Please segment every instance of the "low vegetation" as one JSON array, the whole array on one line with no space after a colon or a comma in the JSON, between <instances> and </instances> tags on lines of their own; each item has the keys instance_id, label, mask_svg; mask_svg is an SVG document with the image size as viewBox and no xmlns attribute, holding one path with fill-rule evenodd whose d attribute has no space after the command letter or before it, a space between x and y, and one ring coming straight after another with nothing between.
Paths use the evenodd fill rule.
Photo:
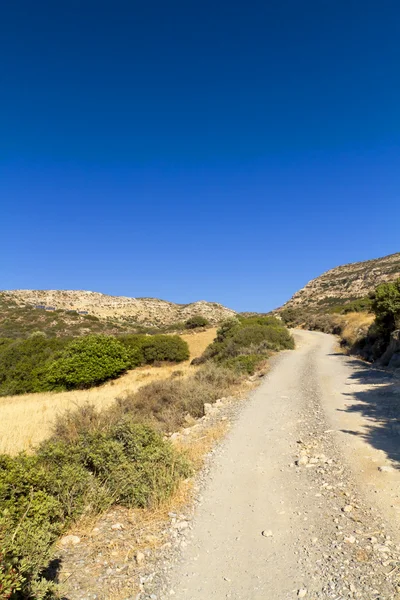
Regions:
<instances>
[{"instance_id":1,"label":"low vegetation","mask_svg":"<svg viewBox=\"0 0 400 600\"><path fill-rule=\"evenodd\" d=\"M79 433L68 440L56 435L42 445L34 455L21 454L16 457L0 456L0 599L4 600L8 598L41 599L53 597L54 587L44 576L51 554L53 544L71 523L87 511L98 512L114 504L143 507L154 505L171 493L181 478L190 475L190 468L184 458L175 452L171 445L152 429L127 418L108 425L103 419L100 427L81 427Z\"/></svg>"},{"instance_id":2,"label":"low vegetation","mask_svg":"<svg viewBox=\"0 0 400 600\"><path fill-rule=\"evenodd\" d=\"M29 338L16 340L0 339L0 396L33 392L54 391L89 388L119 376L129 369L148 364L168 362L178 363L189 359L189 350L187 342L178 336L166 335L145 336L141 335L124 336L117 338L110 336L86 336L73 340L66 338L47 338L40 334L35 334Z\"/></svg>"},{"instance_id":3,"label":"low vegetation","mask_svg":"<svg viewBox=\"0 0 400 600\"><path fill-rule=\"evenodd\" d=\"M259 357L260 362L270 355L274 351L294 348L294 340L285 326L279 319L271 316L240 317L226 321L217 331L216 339L196 362L201 363L210 359L225 366L236 369L241 365L246 365L252 372L256 368L258 360L254 357ZM253 359L242 358L250 355Z\"/></svg>"},{"instance_id":4,"label":"low vegetation","mask_svg":"<svg viewBox=\"0 0 400 600\"><path fill-rule=\"evenodd\" d=\"M190 464L163 439L161 433L174 431L186 422L187 415L197 418L204 414L204 404L232 391L241 378L231 370L212 364L203 367L191 377L183 380L174 378L146 385L133 394L120 399L106 411L98 411L90 405L68 412L57 420L52 438L43 443L33 455L20 454L15 457L0 455L0 538L0 591L10 584L10 567L14 576L12 587L15 598L50 598L54 587L43 575L51 556L53 544L72 522L87 512L98 512L114 504L140 507L156 505L173 491L180 480L190 474Z\"/></svg>"},{"instance_id":5,"label":"low vegetation","mask_svg":"<svg viewBox=\"0 0 400 600\"><path fill-rule=\"evenodd\" d=\"M58 418L51 437L45 441L32 454L21 453L15 456L0 455L0 600L48 600L57 596L56 588L46 575L54 544L72 523L84 515L97 513L114 504L130 507L156 506L171 494L182 479L190 476L192 468L185 457L178 453L163 436L204 415L205 405L232 393L273 351L294 347L293 339L280 320L270 317L253 317L229 320L220 327L215 340L202 355L200 368L193 368L193 374L184 378L176 369L168 380L156 381L121 396L105 410L86 404L73 411L67 411ZM146 336L115 338L108 336L91 336L51 346L46 338L35 336L27 340L1 343L2 352L18 352L23 370L24 356L20 345L30 357L29 344L40 348L45 360L40 359L29 370L31 382L36 376L40 382L43 373L48 386L85 387L117 375L131 366L146 363L154 364L161 360L186 360L189 355L186 341L172 336L159 336L151 340Z\"/></svg>"},{"instance_id":6,"label":"low vegetation","mask_svg":"<svg viewBox=\"0 0 400 600\"><path fill-rule=\"evenodd\" d=\"M129 354L123 345L116 339L110 336L88 336L76 340L67 345L59 357L48 364L45 369L43 378L45 387L52 390L82 389L91 387L117 377L126 371L130 365L130 359Z\"/></svg>"},{"instance_id":7,"label":"low vegetation","mask_svg":"<svg viewBox=\"0 0 400 600\"><path fill-rule=\"evenodd\" d=\"M47 339L43 334L33 334L30 338L20 340L0 339L0 394L1 396L43 391L46 387L45 378L46 366L52 362L62 351L68 343L68 339L62 338Z\"/></svg>"},{"instance_id":8,"label":"low vegetation","mask_svg":"<svg viewBox=\"0 0 400 600\"><path fill-rule=\"evenodd\" d=\"M196 370L188 360L180 363L164 362L154 365L145 365L128 371L116 379L112 379L98 387L93 388L56 392L43 392L4 396L0 398L0 452L15 454L24 450L30 450L49 437L57 416L69 410L83 406L88 403L95 405L98 410L106 410L114 403L116 397L122 397L129 393L133 393L145 384L174 376L184 378L193 374ZM215 337L217 329L212 328L201 331L187 332L181 338L188 344L190 352L190 360L200 356Z\"/></svg>"},{"instance_id":9,"label":"low vegetation","mask_svg":"<svg viewBox=\"0 0 400 600\"><path fill-rule=\"evenodd\" d=\"M172 433L187 422L187 416L198 418L204 416L204 403L213 403L216 399L229 394L240 381L240 377L233 371L225 367L208 363L192 376L185 379L175 378L153 382L140 388L136 393L128 394L122 398L118 398L116 404L110 410L108 418L112 419L126 414L132 415L136 420L150 424L160 431L167 433Z\"/></svg>"},{"instance_id":10,"label":"low vegetation","mask_svg":"<svg viewBox=\"0 0 400 600\"><path fill-rule=\"evenodd\" d=\"M229 368L239 373L246 373L249 375L253 375L262 362L264 362L266 358L266 354L249 354L247 355L240 355L225 361L225 365Z\"/></svg>"},{"instance_id":11,"label":"low vegetation","mask_svg":"<svg viewBox=\"0 0 400 600\"><path fill-rule=\"evenodd\" d=\"M200 315L196 315L188 319L185 323L185 328L188 329L195 329L201 327L206 327L209 325L209 321L204 317Z\"/></svg>"},{"instance_id":12,"label":"low vegetation","mask_svg":"<svg viewBox=\"0 0 400 600\"><path fill-rule=\"evenodd\" d=\"M128 351L129 357L130 369L147 364L154 364L166 361L178 363L189 359L189 348L187 343L177 335L155 335L151 336L137 335L128 335L118 338L119 342L123 344Z\"/></svg>"}]
</instances>

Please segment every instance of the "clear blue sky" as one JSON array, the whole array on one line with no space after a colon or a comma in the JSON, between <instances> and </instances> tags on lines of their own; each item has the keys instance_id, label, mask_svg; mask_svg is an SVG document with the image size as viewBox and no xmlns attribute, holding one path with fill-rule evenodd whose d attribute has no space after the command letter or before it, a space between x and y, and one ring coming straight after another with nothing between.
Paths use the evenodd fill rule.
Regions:
<instances>
[{"instance_id":1,"label":"clear blue sky","mask_svg":"<svg viewBox=\"0 0 400 600\"><path fill-rule=\"evenodd\" d=\"M396 0L284 0L235 2L191 1L18 0L3 3L0 12L0 108L1 288L86 289L119 295L159 297L183 303L199 299L218 301L238 310L268 310L281 304L310 279L339 264L400 252L400 3Z\"/></svg>"}]
</instances>

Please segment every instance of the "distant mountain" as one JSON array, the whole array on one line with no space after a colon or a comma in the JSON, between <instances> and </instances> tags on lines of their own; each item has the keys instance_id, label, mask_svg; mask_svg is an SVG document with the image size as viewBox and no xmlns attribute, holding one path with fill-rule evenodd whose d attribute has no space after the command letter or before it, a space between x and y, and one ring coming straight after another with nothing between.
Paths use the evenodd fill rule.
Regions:
<instances>
[{"instance_id":1,"label":"distant mountain","mask_svg":"<svg viewBox=\"0 0 400 600\"><path fill-rule=\"evenodd\" d=\"M400 252L384 257L340 266L330 270L309 282L306 286L297 292L293 296L282 308L306 309L310 311L322 312L332 306L344 304L353 300L367 296L372 291L381 283L400 277Z\"/></svg>"},{"instance_id":2,"label":"distant mountain","mask_svg":"<svg viewBox=\"0 0 400 600\"><path fill-rule=\"evenodd\" d=\"M133 330L137 327L161 328L171 326L175 323L182 322L195 315L201 315L208 319L210 323L215 324L236 314L236 312L217 303L203 301L199 301L188 304L178 304L154 298L133 298L122 296L112 296L96 292L68 290L13 290L0 292L0 335L7 335L6 327L12 326L9 321L20 321L28 332L34 328L40 331L42 323L50 334L61 335L79 334L88 332L115 333ZM2 322L7 321L7 326Z\"/></svg>"}]
</instances>

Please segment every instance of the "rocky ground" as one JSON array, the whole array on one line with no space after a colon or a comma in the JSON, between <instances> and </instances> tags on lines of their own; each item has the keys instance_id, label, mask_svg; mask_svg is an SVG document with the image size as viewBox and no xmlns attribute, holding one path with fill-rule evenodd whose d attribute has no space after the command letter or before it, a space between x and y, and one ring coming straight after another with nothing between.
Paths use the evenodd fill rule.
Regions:
<instances>
[{"instance_id":1,"label":"rocky ground","mask_svg":"<svg viewBox=\"0 0 400 600\"><path fill-rule=\"evenodd\" d=\"M337 305L342 301L348 301L367 296L372 291L381 283L394 280L400 276L400 252L388 256L371 260L339 266L328 271L311 281L294 295L283 307L288 308L311 309L315 312L320 313L324 302L329 306L329 300L334 299Z\"/></svg>"},{"instance_id":2,"label":"rocky ground","mask_svg":"<svg viewBox=\"0 0 400 600\"><path fill-rule=\"evenodd\" d=\"M69 600L100 599L165 600L172 597L179 599L285 600L290 598L388 600L400 599L400 495L400 474L395 449L399 433L400 380L361 366L358 361L334 354L335 339L320 333L298 332L298 350L280 355L259 389L251 393L247 403L228 398L209 408L207 417L182 433L175 442L190 447L204 439L211 445L213 429L217 439L225 426L229 431L226 437L212 449L195 482L193 503L187 502L190 493L175 504L177 508L146 520L133 511L111 511L78 540L69 540L60 553L65 594ZM376 415L377 406L385 406L384 412Z\"/></svg>"},{"instance_id":3,"label":"rocky ground","mask_svg":"<svg viewBox=\"0 0 400 600\"><path fill-rule=\"evenodd\" d=\"M201 315L208 319L210 323L215 324L236 315L235 311L215 302L199 301L186 304L179 304L155 298L134 298L122 296L112 296L96 292L80 290L10 290L8 291L0 292L0 296L5 300L9 299L21 305L52 307L54 309L81 311L99 318L108 318L126 319L131 317L135 322L145 325L154 326L168 325L185 321L192 316Z\"/></svg>"}]
</instances>

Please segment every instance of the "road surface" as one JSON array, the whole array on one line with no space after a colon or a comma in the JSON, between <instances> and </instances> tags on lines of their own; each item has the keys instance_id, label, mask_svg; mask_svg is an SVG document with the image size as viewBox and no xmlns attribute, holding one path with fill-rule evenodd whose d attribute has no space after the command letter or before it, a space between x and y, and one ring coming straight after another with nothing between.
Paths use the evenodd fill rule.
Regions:
<instances>
[{"instance_id":1,"label":"road surface","mask_svg":"<svg viewBox=\"0 0 400 600\"><path fill-rule=\"evenodd\" d=\"M388 600L400 598L399 562L400 520L399 422L400 381L389 374L369 368L358 360L337 353L335 338L321 333L296 331L297 350L282 353L275 358L270 372L240 413L215 458L181 556L172 569L168 591L160 597L181 600L283 600L301 597L308 599L331 599L354 598Z\"/></svg>"}]
</instances>

